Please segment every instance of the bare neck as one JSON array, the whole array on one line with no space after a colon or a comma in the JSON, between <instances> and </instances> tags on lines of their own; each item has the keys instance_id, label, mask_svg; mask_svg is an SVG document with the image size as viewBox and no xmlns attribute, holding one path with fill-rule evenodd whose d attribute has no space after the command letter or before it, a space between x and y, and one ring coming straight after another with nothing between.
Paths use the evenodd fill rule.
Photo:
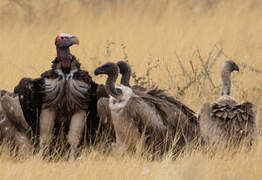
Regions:
<instances>
[{"instance_id":1,"label":"bare neck","mask_svg":"<svg viewBox=\"0 0 262 180\"><path fill-rule=\"evenodd\" d=\"M128 70L123 73L122 74L121 81L120 82L122 85L130 87L129 81L130 82L131 71L129 70Z\"/></svg>"},{"instance_id":2,"label":"bare neck","mask_svg":"<svg viewBox=\"0 0 262 180\"><path fill-rule=\"evenodd\" d=\"M57 47L56 49L57 51L57 56L58 60L61 60L59 61L64 60L72 60L72 56L70 52L70 49L68 48L61 48Z\"/></svg>"},{"instance_id":3,"label":"bare neck","mask_svg":"<svg viewBox=\"0 0 262 180\"><path fill-rule=\"evenodd\" d=\"M115 87L115 83L117 79L117 75L108 75L108 77L106 81L106 87L105 85L106 91L110 96L111 96L117 99L119 99L122 95L122 91L120 89L116 88Z\"/></svg>"},{"instance_id":4,"label":"bare neck","mask_svg":"<svg viewBox=\"0 0 262 180\"><path fill-rule=\"evenodd\" d=\"M231 72L223 70L221 71L222 85L220 96L221 94L221 96L226 95L230 95L231 85Z\"/></svg>"}]
</instances>

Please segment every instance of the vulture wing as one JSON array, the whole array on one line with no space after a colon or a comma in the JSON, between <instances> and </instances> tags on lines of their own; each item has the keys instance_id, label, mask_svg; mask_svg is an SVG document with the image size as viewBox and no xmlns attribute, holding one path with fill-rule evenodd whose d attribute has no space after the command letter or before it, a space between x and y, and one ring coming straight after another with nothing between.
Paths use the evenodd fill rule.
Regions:
<instances>
[{"instance_id":1,"label":"vulture wing","mask_svg":"<svg viewBox=\"0 0 262 180\"><path fill-rule=\"evenodd\" d=\"M2 103L1 101L2 108L5 113L7 117L18 130L23 132L25 133L29 131L30 129L24 117L19 101L19 97L17 96L15 96L13 97L7 94L2 97Z\"/></svg>"},{"instance_id":2,"label":"vulture wing","mask_svg":"<svg viewBox=\"0 0 262 180\"><path fill-rule=\"evenodd\" d=\"M194 111L170 95L164 90L158 89L160 88L154 87L150 88L145 91L140 91L139 96L148 102L149 102L157 109L161 116L163 120L163 123L172 130L168 130L173 132L174 135L178 132L182 133L182 134L186 141L189 140L193 139L199 136L199 128L196 116L195 115ZM134 92L137 93L137 91Z\"/></svg>"},{"instance_id":3,"label":"vulture wing","mask_svg":"<svg viewBox=\"0 0 262 180\"><path fill-rule=\"evenodd\" d=\"M253 110L253 106L251 102L246 102L242 104L238 104L233 106L216 104L212 104L211 108L212 108L211 116L213 121L221 121L224 127L227 131L229 133L233 132L235 134L250 134L248 133L254 134L255 126L256 126L255 113Z\"/></svg>"},{"instance_id":4,"label":"vulture wing","mask_svg":"<svg viewBox=\"0 0 262 180\"><path fill-rule=\"evenodd\" d=\"M144 101L144 99L139 97L131 97L128 101L125 108L123 109L127 112L123 114L127 114L134 122L138 128L140 132L143 132L144 129L151 129L155 132L158 132L165 133L166 128L161 117L153 103L152 103L148 101Z\"/></svg>"},{"instance_id":5,"label":"vulture wing","mask_svg":"<svg viewBox=\"0 0 262 180\"><path fill-rule=\"evenodd\" d=\"M38 127L39 122L39 118L41 110L42 103L42 99L43 95L42 94L44 81L43 78L32 79L30 78L24 78L20 80L19 84L15 87L14 92L18 94L20 103L25 119L28 124L32 129L35 134L39 134L39 125Z\"/></svg>"}]
</instances>

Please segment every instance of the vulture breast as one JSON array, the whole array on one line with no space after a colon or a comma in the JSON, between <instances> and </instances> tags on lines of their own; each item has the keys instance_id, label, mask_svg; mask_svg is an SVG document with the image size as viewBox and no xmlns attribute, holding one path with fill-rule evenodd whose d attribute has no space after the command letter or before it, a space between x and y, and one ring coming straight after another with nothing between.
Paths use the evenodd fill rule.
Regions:
<instances>
[{"instance_id":1,"label":"vulture breast","mask_svg":"<svg viewBox=\"0 0 262 180\"><path fill-rule=\"evenodd\" d=\"M71 115L78 110L81 109L87 110L90 102L90 97L91 87L90 83L93 82L87 72L78 69L72 70L67 74L63 73L59 68L55 70L50 70L42 74L42 76L44 79L44 92L43 105L45 109L51 107L55 108L57 113L62 113L63 116Z\"/></svg>"}]
</instances>

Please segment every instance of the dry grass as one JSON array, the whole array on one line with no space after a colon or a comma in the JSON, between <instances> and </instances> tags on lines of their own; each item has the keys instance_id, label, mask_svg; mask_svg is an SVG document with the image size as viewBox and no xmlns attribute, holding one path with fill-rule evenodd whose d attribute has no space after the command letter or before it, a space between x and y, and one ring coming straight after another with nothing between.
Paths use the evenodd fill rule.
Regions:
<instances>
[{"instance_id":1,"label":"dry grass","mask_svg":"<svg viewBox=\"0 0 262 180\"><path fill-rule=\"evenodd\" d=\"M212 101L218 97L218 88L220 84L219 69L222 62L227 58L235 60L240 66L240 73L233 73L233 88L232 95L240 102L248 100L254 103L257 109L257 120L259 125L261 120L262 71L262 24L261 17L262 2L255 0L248 1L234 0L230 1L218 0L195 1L191 0L148 0L142 1L136 0L86 1L82 0L76 1L59 0L55 1L26 0L0 0L0 32L1 36L0 51L0 73L1 89L12 89L22 76L37 77L42 72L50 67L50 62L55 56L54 37L61 32L67 32L78 36L80 40L80 47L72 47L72 52L80 59L84 69L88 70L97 82L104 82L103 78L93 76L93 71L96 66L106 61L128 60L138 76L148 77L162 88L167 88L185 103L197 112L205 101ZM211 179L261 179L261 156L262 144L260 143L250 154L242 153L232 157L223 151L212 157L199 152L186 155L173 162L168 157L163 161L149 162L143 158L130 156L121 158L113 155L105 156L100 154L94 150L89 156L83 155L77 162L46 163L31 157L27 161L16 162L3 155L0 160L0 179L121 179ZM203 75L204 69L201 60L205 61L209 58L210 63L215 62L208 75ZM157 65L147 76L146 70Z\"/></svg>"}]
</instances>

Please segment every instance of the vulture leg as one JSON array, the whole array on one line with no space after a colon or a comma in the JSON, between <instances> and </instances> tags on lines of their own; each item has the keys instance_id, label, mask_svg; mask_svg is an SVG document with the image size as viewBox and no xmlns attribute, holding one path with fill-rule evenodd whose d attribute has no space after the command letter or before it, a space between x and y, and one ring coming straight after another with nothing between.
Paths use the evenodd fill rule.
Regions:
<instances>
[{"instance_id":1,"label":"vulture leg","mask_svg":"<svg viewBox=\"0 0 262 180\"><path fill-rule=\"evenodd\" d=\"M52 139L54 126L55 122L55 116L56 118L55 110L51 108L46 108L48 109L42 109L42 111L40 117L40 155L44 155L43 154L46 149L50 144Z\"/></svg>"},{"instance_id":2,"label":"vulture leg","mask_svg":"<svg viewBox=\"0 0 262 180\"><path fill-rule=\"evenodd\" d=\"M71 147L70 148L70 159L75 159L78 146L81 140L82 136L86 121L86 113L84 110L80 110L75 113L74 114L71 119L68 135L68 141Z\"/></svg>"}]
</instances>

